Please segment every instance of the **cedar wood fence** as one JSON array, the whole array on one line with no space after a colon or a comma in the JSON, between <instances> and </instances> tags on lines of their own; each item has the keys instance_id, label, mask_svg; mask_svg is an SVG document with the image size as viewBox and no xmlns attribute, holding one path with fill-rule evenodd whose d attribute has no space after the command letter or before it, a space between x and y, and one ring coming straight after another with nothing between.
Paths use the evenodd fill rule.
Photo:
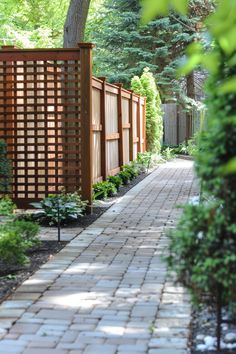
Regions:
<instances>
[{"instance_id":1,"label":"cedar wood fence","mask_svg":"<svg viewBox=\"0 0 236 354\"><path fill-rule=\"evenodd\" d=\"M188 117L185 112L180 106L175 103L168 103L162 105L162 109L164 114L163 117L164 131L164 135L163 140L164 144L173 145L178 145L185 142L197 132L201 129L202 121L201 114L202 113L196 110L192 112L191 117L189 124L188 123Z\"/></svg>"},{"instance_id":2,"label":"cedar wood fence","mask_svg":"<svg viewBox=\"0 0 236 354\"><path fill-rule=\"evenodd\" d=\"M105 78L96 79L92 75L92 44L82 43L77 48L67 49L20 49L5 45L0 52L0 138L4 139L7 143L9 157L12 162L12 197L19 207L28 207L29 203L40 200L50 193L59 193L62 188L69 192L80 189L82 198L92 204L92 184L114 174L118 173L122 165L136 159L137 153L145 151L145 98L123 89L121 84L112 85L106 82Z\"/></svg>"}]
</instances>

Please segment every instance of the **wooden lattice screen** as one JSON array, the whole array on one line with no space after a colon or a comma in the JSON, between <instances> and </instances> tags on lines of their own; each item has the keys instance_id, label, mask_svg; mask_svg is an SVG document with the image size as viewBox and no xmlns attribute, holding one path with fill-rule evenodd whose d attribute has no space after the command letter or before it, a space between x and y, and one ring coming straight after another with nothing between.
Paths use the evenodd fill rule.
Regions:
<instances>
[{"instance_id":1,"label":"wooden lattice screen","mask_svg":"<svg viewBox=\"0 0 236 354\"><path fill-rule=\"evenodd\" d=\"M90 166L91 148L90 130L91 118L91 82L92 78L91 59L91 45L85 45L75 49L65 50L23 50L4 48L0 53L0 138L6 140L13 169L12 188L13 197L21 207L26 206L33 201L41 199L49 193L57 193L64 188L68 191L73 191L81 188L83 197L91 202L91 170Z\"/></svg>"}]
</instances>

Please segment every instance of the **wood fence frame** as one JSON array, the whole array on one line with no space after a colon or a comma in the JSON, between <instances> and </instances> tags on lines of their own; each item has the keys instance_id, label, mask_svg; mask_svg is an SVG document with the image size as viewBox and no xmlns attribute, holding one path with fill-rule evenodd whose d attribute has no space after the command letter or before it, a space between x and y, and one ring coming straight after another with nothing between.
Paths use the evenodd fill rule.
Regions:
<instances>
[{"instance_id":1,"label":"wood fence frame","mask_svg":"<svg viewBox=\"0 0 236 354\"><path fill-rule=\"evenodd\" d=\"M96 78L92 76L92 52L93 44L89 43L79 43L78 48L64 49L19 49L12 46L4 46L0 52L0 66L1 70L0 75L0 122L4 127L0 128L1 138L11 142L11 146L16 150L14 156L18 154L17 145L17 139L8 127L10 123L17 119L17 96L14 102L12 100L13 93L17 91L16 74L10 78L10 83L5 83L1 85L1 77L6 81L9 77L6 73L12 62L15 69L17 61L26 62L32 62L35 68L39 61L44 61L45 65L49 62L78 60L80 64L80 77L79 81L80 85L78 100L80 108L80 114L79 118L80 124L80 162L81 184L74 186L69 184L65 186L66 190L71 191L76 188L80 187L82 199L87 200L92 206L92 186L94 182L105 179L109 175L114 175L120 171L120 167L124 164L126 148L124 139L124 131L128 132L129 139L128 143L129 155L129 162L135 159L138 152L144 152L146 148L145 116L146 104L146 100L142 97L122 88L122 84L118 84L114 85L107 83L105 78ZM117 100L117 117L118 131L112 134L106 133L106 126L108 122L106 104L107 94L111 93ZM118 157L119 164L112 170L108 168L107 155L107 149L109 146L109 141L117 141L118 147ZM99 176L93 177L93 167L96 160L93 151L94 138L95 134L100 134L101 163ZM100 109L99 113L100 119L100 124L93 124L93 90L97 90L100 95ZM19 207L28 207L29 203L38 199L31 198L19 199L18 194L17 183L15 181L13 198ZM123 104L124 99L128 105L128 114L126 117L129 123L123 123L123 115L124 111ZM25 116L27 117L27 104L24 103ZM18 171L13 168L13 175ZM45 188L45 196L49 193ZM45 113L45 122L47 118L47 112ZM27 77L25 81L24 85L27 85ZM5 108L7 101L9 108ZM60 192L56 188L55 193ZM6 113L1 115L1 111ZM25 172L27 176L27 166ZM25 163L28 167L26 158Z\"/></svg>"}]
</instances>

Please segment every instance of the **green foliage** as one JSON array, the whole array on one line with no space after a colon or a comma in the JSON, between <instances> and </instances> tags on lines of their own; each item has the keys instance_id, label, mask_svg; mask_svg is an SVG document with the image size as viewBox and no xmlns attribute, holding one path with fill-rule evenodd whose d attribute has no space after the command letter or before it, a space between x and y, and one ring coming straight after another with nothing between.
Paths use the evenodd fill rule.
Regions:
<instances>
[{"instance_id":1,"label":"green foliage","mask_svg":"<svg viewBox=\"0 0 236 354\"><path fill-rule=\"evenodd\" d=\"M63 28L66 16L68 5L68 0L9 0L0 2L0 11L1 15L0 20L0 41L2 45L14 44L21 47L61 47L63 40Z\"/></svg>"},{"instance_id":2,"label":"green foliage","mask_svg":"<svg viewBox=\"0 0 236 354\"><path fill-rule=\"evenodd\" d=\"M48 220L50 225L54 225L58 223L58 222L62 223L66 223L72 220L76 220L80 216L82 216L87 204L87 201L82 201L80 196L77 192L71 193L62 193L57 195L50 195L42 200L41 202L37 203L32 203L30 204L36 208L43 209L39 216L44 217Z\"/></svg>"},{"instance_id":3,"label":"green foliage","mask_svg":"<svg viewBox=\"0 0 236 354\"><path fill-rule=\"evenodd\" d=\"M14 204L9 196L5 196L0 199L0 216L8 216L12 215L15 209L16 209L16 205Z\"/></svg>"},{"instance_id":4,"label":"green foliage","mask_svg":"<svg viewBox=\"0 0 236 354\"><path fill-rule=\"evenodd\" d=\"M175 156L175 148L172 148L168 146L163 146L161 154L162 158L167 161L173 159Z\"/></svg>"},{"instance_id":5,"label":"green foliage","mask_svg":"<svg viewBox=\"0 0 236 354\"><path fill-rule=\"evenodd\" d=\"M5 193L9 191L9 187L11 175L11 169L10 162L7 157L7 148L6 143L4 140L0 140L0 193Z\"/></svg>"},{"instance_id":6,"label":"green foliage","mask_svg":"<svg viewBox=\"0 0 236 354\"><path fill-rule=\"evenodd\" d=\"M129 179L131 180L138 176L138 169L136 165L134 164L127 164L123 166L122 167L122 171L128 174L129 175Z\"/></svg>"},{"instance_id":7,"label":"green foliage","mask_svg":"<svg viewBox=\"0 0 236 354\"><path fill-rule=\"evenodd\" d=\"M117 190L117 192L122 184L122 179L117 175L114 176L109 176L107 177L107 181L114 184Z\"/></svg>"},{"instance_id":8,"label":"green foliage","mask_svg":"<svg viewBox=\"0 0 236 354\"><path fill-rule=\"evenodd\" d=\"M198 133L194 135L194 137L188 140L187 143L185 142L182 143L177 147L173 149L174 153L179 154L194 156L198 153L198 139L199 135Z\"/></svg>"},{"instance_id":9,"label":"green foliage","mask_svg":"<svg viewBox=\"0 0 236 354\"><path fill-rule=\"evenodd\" d=\"M2 262L5 262L5 264L14 265L27 263L26 251L33 246L38 245L40 241L36 238L39 228L37 224L32 223L24 221L13 221L0 226L0 258Z\"/></svg>"},{"instance_id":10,"label":"green foliage","mask_svg":"<svg viewBox=\"0 0 236 354\"><path fill-rule=\"evenodd\" d=\"M147 169L148 170L151 164L152 157L152 153L150 152L146 152L142 153L138 153L137 158L137 163L145 169L143 170Z\"/></svg>"},{"instance_id":11,"label":"green foliage","mask_svg":"<svg viewBox=\"0 0 236 354\"><path fill-rule=\"evenodd\" d=\"M158 15L167 15L170 9L180 12L183 16L187 14L188 6L188 0L160 0L156 1L150 0L145 0L141 3L143 3L142 16L142 21L143 23L147 23Z\"/></svg>"},{"instance_id":12,"label":"green foliage","mask_svg":"<svg viewBox=\"0 0 236 354\"><path fill-rule=\"evenodd\" d=\"M119 174L119 176L122 180L122 182L125 186L126 185L130 183L130 174L129 172L124 170L123 172L122 170Z\"/></svg>"},{"instance_id":13,"label":"green foliage","mask_svg":"<svg viewBox=\"0 0 236 354\"><path fill-rule=\"evenodd\" d=\"M233 169L232 161L235 161L236 125L235 105L236 99L236 87L235 83L236 67L236 47L235 43L236 23L236 2L229 0L220 0L216 5L216 10L205 23L213 41L210 51L206 52L202 44L194 44L188 49L189 60L181 71L187 74L200 64L208 70L210 74L207 87L207 99L206 103L207 111L207 130L201 134L199 142L199 151L196 155L196 170L201 184L203 196L212 198L214 204L206 204L202 203L198 206L187 207L181 221L173 235L170 247L172 253L169 260L171 265L175 267L180 278L190 287L197 301L205 302L205 294L216 300L217 310L217 349L220 349L221 317L221 309L223 304L228 305L235 299L236 279L236 227L235 223L236 217L236 173Z\"/></svg>"},{"instance_id":14,"label":"green foliage","mask_svg":"<svg viewBox=\"0 0 236 354\"><path fill-rule=\"evenodd\" d=\"M99 9L96 8L96 2L94 0L91 7L89 17L87 24L87 32L86 41L92 42L96 44L96 49L94 52L94 73L98 76L106 76L110 82L121 82L128 88L132 77L136 75L141 76L144 68L149 67L154 75L159 87L162 99L166 97L173 99L177 92L181 92L183 88L175 76L175 71L187 45L193 42L200 36L197 27L198 25L210 10L207 5L213 1L193 0L188 15L184 15L172 12L161 17L154 17L150 23L140 25L141 13L141 8L139 0L105 0L99 3ZM150 1L156 4L160 1Z\"/></svg>"},{"instance_id":15,"label":"green foliage","mask_svg":"<svg viewBox=\"0 0 236 354\"><path fill-rule=\"evenodd\" d=\"M131 88L137 93L146 96L146 132L147 146L147 150L154 153L159 153L161 148L161 143L163 135L163 122L162 117L163 113L161 109L161 101L159 93L156 86L155 79L149 68L145 68L142 75L140 79L136 76L132 79L131 84Z\"/></svg>"},{"instance_id":16,"label":"green foliage","mask_svg":"<svg viewBox=\"0 0 236 354\"><path fill-rule=\"evenodd\" d=\"M212 203L203 203L199 205L189 205L184 208L184 213L176 231L172 232L170 236L170 249L171 253L168 259L170 267L177 272L178 278L184 282L192 292L195 303L215 300L220 286L222 293L222 304L227 304L235 299L236 271L236 223L230 224L223 206L217 202Z\"/></svg>"},{"instance_id":17,"label":"green foliage","mask_svg":"<svg viewBox=\"0 0 236 354\"><path fill-rule=\"evenodd\" d=\"M93 185L93 195L95 200L101 199L105 199L114 195L115 193L116 195L117 190L116 186L112 182L104 181L100 181L102 182L97 182L97 183Z\"/></svg>"}]
</instances>

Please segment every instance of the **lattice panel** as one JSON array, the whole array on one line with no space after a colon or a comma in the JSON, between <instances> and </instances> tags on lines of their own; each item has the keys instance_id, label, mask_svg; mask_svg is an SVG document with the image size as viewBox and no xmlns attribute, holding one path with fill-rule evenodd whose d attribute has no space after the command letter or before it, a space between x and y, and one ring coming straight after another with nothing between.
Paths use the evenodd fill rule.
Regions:
<instances>
[{"instance_id":1,"label":"lattice panel","mask_svg":"<svg viewBox=\"0 0 236 354\"><path fill-rule=\"evenodd\" d=\"M22 200L22 204L43 198L47 193L56 193L64 188L68 191L73 191L81 187L81 133L80 110L80 60L67 60L41 61L11 61L0 62L0 136L7 140L9 155L13 165L13 178L12 185L13 197L18 200Z\"/></svg>"}]
</instances>

